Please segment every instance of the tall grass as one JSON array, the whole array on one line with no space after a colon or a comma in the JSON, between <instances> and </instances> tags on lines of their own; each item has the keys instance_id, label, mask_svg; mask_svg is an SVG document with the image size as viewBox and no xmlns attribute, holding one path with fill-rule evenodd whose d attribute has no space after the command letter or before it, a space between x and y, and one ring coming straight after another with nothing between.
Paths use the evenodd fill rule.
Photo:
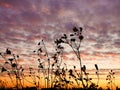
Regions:
<instances>
[{"instance_id":1,"label":"tall grass","mask_svg":"<svg viewBox=\"0 0 120 90\"><path fill-rule=\"evenodd\" d=\"M95 66L95 74L97 78L97 82L92 82L93 78L89 76L89 74L87 71L87 66L82 64L81 53L82 53L80 49L81 47L82 40L84 39L84 36L82 35L83 29L82 27L76 28L78 27L73 27L73 32L72 32L69 34L64 34L59 38L54 41L55 45L54 44L55 52L54 51L52 55L50 52L49 54L48 49L43 39L42 41L38 42L38 48L32 52L38 56L38 61L37 59L38 64L37 68L38 72L34 71L35 70L31 67L29 67L29 70L28 77L32 79L31 80L27 79L27 78L25 75L23 66L20 65L18 59L19 59L19 55L16 55L11 52L12 51L8 49L7 48L5 53L0 53L0 55L4 60L5 61L1 67L1 73L6 72L7 72L8 75L11 81L11 82L15 88L16 89L25 89L25 87L24 83L26 82L30 83L34 85L34 89L42 89L44 84L44 88L59 89L78 89L76 88L85 89L101 89L103 88L99 87L99 82L100 78L98 65L96 63ZM68 69L67 64L63 62L63 57L66 47L65 49L65 45L69 46L72 50L74 54L79 62L79 70L77 70L76 66L72 66L74 67L72 69ZM107 86L109 90L110 89L113 89L113 84L116 88L115 81L114 73L115 74L112 70L111 70L108 75L106 79L108 82ZM0 81L0 87L2 88L6 88L5 85L6 84L4 81ZM14 81L14 77L15 75L15 80L17 81ZM9 65L9 67L6 66ZM43 81L42 83L40 82ZM41 75L42 73L42 77Z\"/></svg>"}]
</instances>

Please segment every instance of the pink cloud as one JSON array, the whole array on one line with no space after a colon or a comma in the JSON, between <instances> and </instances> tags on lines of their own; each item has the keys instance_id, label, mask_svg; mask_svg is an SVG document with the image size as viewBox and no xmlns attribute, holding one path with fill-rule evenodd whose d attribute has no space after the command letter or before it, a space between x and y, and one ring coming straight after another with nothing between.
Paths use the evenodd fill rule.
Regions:
<instances>
[{"instance_id":1,"label":"pink cloud","mask_svg":"<svg viewBox=\"0 0 120 90\"><path fill-rule=\"evenodd\" d=\"M5 50L5 48L9 48L19 54L27 54L32 52L37 44L41 39L43 39L47 42L47 46L49 44L52 46L55 39L61 36L62 33L70 33L72 30L73 25L78 26L83 26L84 30L83 32L84 38L81 49L83 59L88 60L94 60L105 59L110 56L111 57L115 55L115 59L116 61L119 57L118 56L120 52L119 51L119 29L120 17L119 19L120 13L119 9L120 7L119 3L120 1L118 0L97 0L99 1L93 0L84 0L71 1L63 0L59 1L53 0L47 0L43 1L35 0L30 1L28 0L24 1L24 0L17 1L15 0L11 1L7 0L1 0L0 5L0 11L1 15L0 16L0 42L1 40L0 47L0 52ZM70 56L68 55L73 53L69 52L66 52L64 58L65 60L70 59L74 59L72 55ZM33 62L28 60L29 55L25 57L25 62L27 62ZM101 54L102 54L107 57L102 57ZM114 53L110 55L107 54L110 53ZM21 60L21 62L24 62L24 61ZM50 46L47 48L51 48Z\"/></svg>"}]
</instances>

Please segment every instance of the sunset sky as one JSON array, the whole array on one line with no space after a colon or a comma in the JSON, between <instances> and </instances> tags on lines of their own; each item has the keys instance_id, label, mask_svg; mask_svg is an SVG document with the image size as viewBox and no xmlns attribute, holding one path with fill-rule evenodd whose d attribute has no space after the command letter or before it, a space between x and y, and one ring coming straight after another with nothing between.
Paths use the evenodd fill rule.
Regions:
<instances>
[{"instance_id":1,"label":"sunset sky","mask_svg":"<svg viewBox=\"0 0 120 90\"><path fill-rule=\"evenodd\" d=\"M54 52L54 49L52 49L53 45L55 39L60 37L63 34L72 32L72 30L73 26L82 27L83 27L83 31L84 39L81 46L81 56L83 64L87 65L88 69L94 68L94 64L98 64L99 68L104 69L120 69L120 0L0 0L0 52L5 52L6 48L8 48L16 54L20 55L20 64L25 66L30 65L36 66L37 65L37 61L36 56L33 55L33 51L37 48L37 43L43 39L44 40L49 52ZM78 62L71 51L64 54L64 62L68 64L68 66L76 65L77 66L79 65ZM0 56L0 64L1 66L3 60Z\"/></svg>"}]
</instances>

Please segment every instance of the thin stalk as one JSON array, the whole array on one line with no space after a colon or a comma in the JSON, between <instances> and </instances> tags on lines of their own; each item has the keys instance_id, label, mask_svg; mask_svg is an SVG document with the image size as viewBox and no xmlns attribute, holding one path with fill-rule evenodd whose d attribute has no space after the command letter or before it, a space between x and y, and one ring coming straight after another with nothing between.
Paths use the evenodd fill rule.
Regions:
<instances>
[{"instance_id":1,"label":"thin stalk","mask_svg":"<svg viewBox=\"0 0 120 90\"><path fill-rule=\"evenodd\" d=\"M14 67L16 68L16 74L15 72L16 80L16 86L17 90L18 90L18 77L19 79L18 72L19 74L17 67L18 66ZM16 64L17 66L17 62L15 58L14 58L16 62Z\"/></svg>"},{"instance_id":2,"label":"thin stalk","mask_svg":"<svg viewBox=\"0 0 120 90\"><path fill-rule=\"evenodd\" d=\"M77 50L77 52L75 51L72 45L68 42L67 43L72 49L76 55L79 61L80 66L80 70L81 72L80 71L81 75L81 79L83 87L85 87L85 85L83 81L83 74L81 68L82 68L82 64L80 56L80 52L79 49L81 45L81 41L80 40L79 47L75 50Z\"/></svg>"},{"instance_id":3,"label":"thin stalk","mask_svg":"<svg viewBox=\"0 0 120 90\"><path fill-rule=\"evenodd\" d=\"M78 49L78 57L80 64L81 77L82 84L84 88L86 87L83 81L83 73L81 69L82 68L82 64L80 56L80 51Z\"/></svg>"},{"instance_id":4,"label":"thin stalk","mask_svg":"<svg viewBox=\"0 0 120 90\"><path fill-rule=\"evenodd\" d=\"M99 82L99 76L98 72L100 71L97 71L97 79L98 77L97 86Z\"/></svg>"},{"instance_id":5,"label":"thin stalk","mask_svg":"<svg viewBox=\"0 0 120 90\"><path fill-rule=\"evenodd\" d=\"M43 45L46 51L46 55L48 59L48 72L47 85L47 89L49 86L49 81L50 69L50 61L46 47L43 40L42 39Z\"/></svg>"}]
</instances>

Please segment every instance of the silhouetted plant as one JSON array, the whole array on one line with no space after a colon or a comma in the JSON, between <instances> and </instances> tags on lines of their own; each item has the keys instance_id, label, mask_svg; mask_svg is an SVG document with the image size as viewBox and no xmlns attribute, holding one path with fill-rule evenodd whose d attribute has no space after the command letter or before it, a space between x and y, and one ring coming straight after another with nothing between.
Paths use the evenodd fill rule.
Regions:
<instances>
[{"instance_id":1,"label":"silhouetted plant","mask_svg":"<svg viewBox=\"0 0 120 90\"><path fill-rule=\"evenodd\" d=\"M84 65L82 65L81 56L80 57L81 51L80 53L81 43L83 39L84 38L82 34L82 30L83 30L81 26L79 29L75 27L73 29L73 33L69 34L70 35L63 34L63 36L61 38L57 39L56 39L55 43L60 46L62 43L66 44L70 46L77 57L77 60L78 58L80 65L79 63L80 67L79 79L82 83L83 88L88 88L88 83L91 79L92 78L88 78L88 73L86 73L86 66ZM70 72L70 76L74 77L74 78L76 77L72 74L72 70L68 71ZM99 72L96 72L97 76L99 75L97 73ZM97 69L98 69L96 65L95 65ZM85 78L83 77L85 74ZM86 81L86 85L85 83Z\"/></svg>"},{"instance_id":2,"label":"silhouetted plant","mask_svg":"<svg viewBox=\"0 0 120 90\"><path fill-rule=\"evenodd\" d=\"M97 90L97 89L101 90L102 89L98 87L99 81L99 69L97 64L95 64L95 69L96 69L95 73L97 77L97 81L98 82L94 83L92 81L93 78L91 78L87 70L87 66L82 64L81 56L81 52L80 47L81 49L81 43L84 38L82 34L83 29L81 28L83 27L77 28L78 27L73 27L73 32L67 35L68 34L64 34L59 38L54 41L55 45L55 52L52 53L52 54L48 52L47 46L46 46L44 41L42 40L36 45L38 46L37 50L33 51L36 56L37 54L38 58L38 69L37 67L38 72L36 72L34 68L30 67L29 68L29 78L31 78L31 81L27 80L25 75L24 74L24 70L22 66L20 66L18 61L19 57L19 56L12 53L11 50L8 49L7 48L5 53L0 53L0 55L5 61L1 69L1 72L7 72L14 86L13 76L15 76L16 80L16 89L19 89L19 87L22 87L23 90L24 85L21 80L25 80L34 85L35 85L34 89L40 89L43 87L40 87L41 83L41 81L40 83L42 77L44 78L44 82L45 88L57 89L79 89L83 89L90 90L88 89L94 90L92 89ZM72 69L68 69L67 66L67 64L63 62L63 56L65 47L64 46L65 44L71 47L76 57L79 62L79 70L77 70L76 66L72 66L74 67ZM114 83L115 78L114 75L115 73L111 70L108 75L106 79L108 82L107 87L108 85L108 89L113 89L113 84L115 87L115 81ZM8 65L11 67L9 68L4 65ZM2 83L0 80L0 85L2 85ZM30 88L25 88L28 89ZM42 72L42 76L41 74ZM70 85L70 88L69 87Z\"/></svg>"},{"instance_id":3,"label":"silhouetted plant","mask_svg":"<svg viewBox=\"0 0 120 90\"><path fill-rule=\"evenodd\" d=\"M43 40L42 41L38 43L39 48L37 50L33 51L35 53L36 52L39 57L38 61L39 63L38 67L40 71L41 70L43 71L41 72L45 75L44 78L46 81L47 79L47 88L50 87L50 59L49 55L47 51L47 49ZM48 62L48 63L47 67L48 65L47 69L45 66L42 65L46 62ZM47 70L47 77L46 74L46 68ZM44 59L41 57L44 56ZM42 60L44 61L41 61ZM46 84L45 83L45 85L46 85Z\"/></svg>"},{"instance_id":4,"label":"silhouetted plant","mask_svg":"<svg viewBox=\"0 0 120 90\"><path fill-rule=\"evenodd\" d=\"M86 87L84 88L88 89L92 89L90 88L95 89L99 88L98 87L98 81L97 83L97 84L96 84L92 82L92 78L89 77L89 73L87 73L86 68L86 67L84 64L81 70L83 71L83 75L84 83ZM73 78L77 84L78 86L77 87L81 86L80 85L79 81L80 83L82 78L81 79L81 75L80 72L77 71L75 65L73 70L71 69L69 70L69 74L70 78ZM97 71L96 70L96 72L97 72Z\"/></svg>"},{"instance_id":5,"label":"silhouetted plant","mask_svg":"<svg viewBox=\"0 0 120 90\"><path fill-rule=\"evenodd\" d=\"M39 86L39 80L37 83L37 78L36 73L32 67L29 67L29 77L31 77L32 84L34 84L36 88ZM31 81L26 80L29 82Z\"/></svg>"},{"instance_id":6,"label":"silhouetted plant","mask_svg":"<svg viewBox=\"0 0 120 90\"><path fill-rule=\"evenodd\" d=\"M5 61L2 67L1 72L4 73L2 72L7 72L11 80L11 81L13 84L14 86L13 79L13 75L15 75L16 81L16 88L19 89L17 88L22 87L23 89L23 85L21 80L24 79L20 76L22 76L24 70L22 66L20 66L18 62L19 56L14 54L7 48L5 53L0 53L0 54ZM7 65L11 66L9 67L4 67Z\"/></svg>"},{"instance_id":7,"label":"silhouetted plant","mask_svg":"<svg viewBox=\"0 0 120 90\"><path fill-rule=\"evenodd\" d=\"M56 51L54 55L50 57L48 51L47 53L47 49L43 40L42 41L38 43L39 48L36 50L32 52L36 53L39 57L38 62L39 62L38 66L39 70L41 70L44 75L44 78L47 79L47 88L50 87L52 87L54 80L55 79L57 74L58 74L59 71L60 73L60 68L62 61L62 53L64 48L60 45L57 44L55 48ZM55 75L54 79L53 80L53 75L51 75L51 86L50 83L50 72L54 73ZM48 62L47 66L49 67L47 67L44 65L42 64L46 64L44 63ZM49 61L52 59L55 61L53 62ZM47 77L46 74L46 68L48 72L47 73ZM53 64L50 64L51 63Z\"/></svg>"},{"instance_id":8,"label":"silhouetted plant","mask_svg":"<svg viewBox=\"0 0 120 90\"><path fill-rule=\"evenodd\" d=\"M62 63L63 57L62 59L63 55L62 57L64 48L62 45L60 45L58 41L55 41L55 46L56 44L55 49L56 51L53 57L52 57L54 61L52 65L52 69L55 76L54 77L53 82L52 80L52 85L51 86L55 88L60 88L66 86L65 84L67 81L66 76L65 78L66 74L65 75L66 71L64 66L63 68L61 67L60 67Z\"/></svg>"},{"instance_id":9,"label":"silhouetted plant","mask_svg":"<svg viewBox=\"0 0 120 90\"><path fill-rule=\"evenodd\" d=\"M111 90L115 89L116 85L115 84L115 75L114 77L115 73L115 72L112 71L114 70L110 70L109 74L107 75L106 80L108 81L107 84L107 88Z\"/></svg>"},{"instance_id":10,"label":"silhouetted plant","mask_svg":"<svg viewBox=\"0 0 120 90\"><path fill-rule=\"evenodd\" d=\"M73 69L69 70L69 76L70 76L75 79L76 82L79 87L79 84L80 86L79 81L83 83L82 84L83 88L88 88L91 86L89 84L90 82L93 87L93 83L90 81L93 79L88 77L89 73L86 72L86 66L84 65L82 65L81 56L80 57L81 53L80 49L81 47L81 43L83 39L84 38L82 34L82 30L83 30L81 26L79 29L75 27L73 29L73 33L69 34L70 35L64 34L63 35L63 36L58 39L55 40L55 43L59 46L63 47L63 44L66 44L70 46L77 57L77 60L78 58L80 65L79 63L80 67L80 72L79 73L75 71L77 76L76 77L73 73L73 70L71 70ZM94 86L96 88L98 86L99 80L99 75L98 70L99 72L97 64L95 64L96 72L96 74L98 78L97 85L95 83Z\"/></svg>"}]
</instances>

